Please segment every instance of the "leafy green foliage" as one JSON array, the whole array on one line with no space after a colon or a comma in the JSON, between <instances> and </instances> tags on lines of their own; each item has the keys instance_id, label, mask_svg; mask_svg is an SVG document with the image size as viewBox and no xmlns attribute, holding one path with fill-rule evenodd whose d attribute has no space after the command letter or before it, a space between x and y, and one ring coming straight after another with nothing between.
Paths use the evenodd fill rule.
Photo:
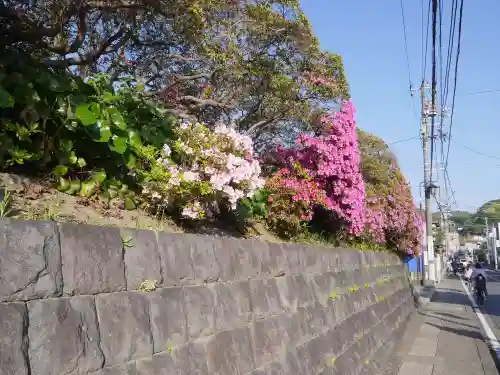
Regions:
<instances>
[{"instance_id":1,"label":"leafy green foliage","mask_svg":"<svg viewBox=\"0 0 500 375\"><path fill-rule=\"evenodd\" d=\"M238 203L237 211L240 217L246 220L249 218L267 219L269 214L267 204L271 191L264 189L260 189L255 192L253 196L249 198L245 198L241 199Z\"/></svg>"},{"instance_id":2,"label":"leafy green foliage","mask_svg":"<svg viewBox=\"0 0 500 375\"><path fill-rule=\"evenodd\" d=\"M9 191L5 188L2 194L2 198L0 201L0 219L8 217L11 212L12 212L11 208L12 200L10 191Z\"/></svg>"},{"instance_id":3,"label":"leafy green foliage","mask_svg":"<svg viewBox=\"0 0 500 375\"><path fill-rule=\"evenodd\" d=\"M0 85L2 96L0 115L1 126L0 131L0 169L18 171L28 174L51 175L56 182L58 190L74 195L90 197L100 193L108 200L120 199L128 210L135 208L134 191L137 184L137 169L146 167L155 156L155 150L171 133L173 118L165 115L160 106L149 103L143 96L143 87L128 80L123 80L113 86L107 74L98 74L85 80L42 66L26 57L23 64L11 60L0 69Z\"/></svg>"}]
</instances>

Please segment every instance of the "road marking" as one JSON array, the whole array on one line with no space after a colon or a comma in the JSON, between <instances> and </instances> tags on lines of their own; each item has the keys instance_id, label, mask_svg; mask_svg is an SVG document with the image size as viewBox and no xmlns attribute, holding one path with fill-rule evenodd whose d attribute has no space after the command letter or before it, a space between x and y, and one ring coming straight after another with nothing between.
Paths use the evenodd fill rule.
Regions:
<instances>
[{"instance_id":1,"label":"road marking","mask_svg":"<svg viewBox=\"0 0 500 375\"><path fill-rule=\"evenodd\" d=\"M494 333L483 314L480 310L473 297L469 289L460 275L459 276L460 280L462 284L464 290L468 296L474 310L482 326L486 336L487 342L489 346L495 353L497 360L500 361L500 344Z\"/></svg>"}]
</instances>

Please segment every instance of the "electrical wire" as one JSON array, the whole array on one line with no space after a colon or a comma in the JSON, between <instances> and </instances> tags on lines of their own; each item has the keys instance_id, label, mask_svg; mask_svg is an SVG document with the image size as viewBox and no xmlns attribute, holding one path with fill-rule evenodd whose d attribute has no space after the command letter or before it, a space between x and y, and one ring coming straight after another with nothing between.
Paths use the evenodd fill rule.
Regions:
<instances>
[{"instance_id":1,"label":"electrical wire","mask_svg":"<svg viewBox=\"0 0 500 375\"><path fill-rule=\"evenodd\" d=\"M475 95L480 94L493 93L500 92L500 89L493 89L491 90L487 90L471 92L459 93L456 95L458 96Z\"/></svg>"},{"instance_id":2,"label":"electrical wire","mask_svg":"<svg viewBox=\"0 0 500 375\"><path fill-rule=\"evenodd\" d=\"M445 66L445 73L443 78L441 69L441 88L440 92L441 110L440 123L439 127L440 131L440 163L443 171L444 185L444 191L445 200L449 203L449 191L452 190L449 179L446 178L445 163L446 158L445 155L445 150L446 134L444 131L444 115L443 111L444 107L448 101L448 97L450 78L451 63L452 61L458 9L458 4L457 0L453 0L451 6L451 13L448 34L447 56ZM443 11L441 1L440 14L440 19L442 19ZM440 70L443 66L443 61L441 55L440 64ZM442 48L442 41L440 37L440 52ZM442 29L440 29L440 36L442 35Z\"/></svg>"},{"instance_id":3,"label":"electrical wire","mask_svg":"<svg viewBox=\"0 0 500 375\"><path fill-rule=\"evenodd\" d=\"M434 111L436 107L436 93L437 79L436 75L437 65L436 50L437 28L438 4L438 0L432 0L432 57L431 55L432 63L432 70L431 93L431 111ZM429 182L432 181L432 176L434 156L435 140L435 115L432 115L431 120L431 124L430 139L431 143L430 148L430 177Z\"/></svg>"},{"instance_id":4,"label":"electrical wire","mask_svg":"<svg viewBox=\"0 0 500 375\"><path fill-rule=\"evenodd\" d=\"M427 61L428 46L429 32L430 16L431 4L431 0L428 1L427 14L427 23L424 30L424 27L424 9L423 0L421 0L422 20L422 80L424 80L425 75L426 71ZM426 30L425 41L425 45L424 42L424 31L425 30Z\"/></svg>"},{"instance_id":5,"label":"electrical wire","mask_svg":"<svg viewBox=\"0 0 500 375\"><path fill-rule=\"evenodd\" d=\"M419 136L415 136L413 137L412 137L395 141L390 142L386 142L387 145L397 144L399 143L406 142L412 140L418 139L421 137Z\"/></svg>"},{"instance_id":6,"label":"electrical wire","mask_svg":"<svg viewBox=\"0 0 500 375\"><path fill-rule=\"evenodd\" d=\"M452 11L449 30L448 39L447 58L445 72L445 86L442 91L442 104L447 103L448 97L448 92L449 86L451 65L455 35L456 27L456 23L458 8L458 4L457 0L452 0Z\"/></svg>"},{"instance_id":7,"label":"electrical wire","mask_svg":"<svg viewBox=\"0 0 500 375\"><path fill-rule=\"evenodd\" d=\"M451 143L452 137L451 139L452 132L455 104L457 84L458 72L458 66L460 54L461 40L462 34L463 14L463 10L464 0L461 0L460 6L459 17L458 29L457 48L456 57L455 61L454 82L451 111L448 141L445 162L445 171L448 167L450 150Z\"/></svg>"},{"instance_id":8,"label":"electrical wire","mask_svg":"<svg viewBox=\"0 0 500 375\"><path fill-rule=\"evenodd\" d=\"M496 160L500 160L500 156L495 156L484 153L462 143L456 140L454 140L455 143L468 150L478 155L479 155L492 159Z\"/></svg>"},{"instance_id":9,"label":"electrical wire","mask_svg":"<svg viewBox=\"0 0 500 375\"><path fill-rule=\"evenodd\" d=\"M403 0L400 0L400 5L402 20L403 31L405 48L406 62L407 63L408 77L409 84L411 89L412 82L411 77L411 72L409 58L408 47L407 36L407 32L405 18L403 2Z\"/></svg>"},{"instance_id":10,"label":"electrical wire","mask_svg":"<svg viewBox=\"0 0 500 375\"><path fill-rule=\"evenodd\" d=\"M409 56L408 48L407 33L406 23L405 18L403 0L400 0L400 6L402 19L403 33L404 38L405 50L406 59L408 75L409 87L410 94L412 98L412 104L415 118L418 120L418 117L415 102L413 95L413 89L411 76L411 72Z\"/></svg>"}]
</instances>

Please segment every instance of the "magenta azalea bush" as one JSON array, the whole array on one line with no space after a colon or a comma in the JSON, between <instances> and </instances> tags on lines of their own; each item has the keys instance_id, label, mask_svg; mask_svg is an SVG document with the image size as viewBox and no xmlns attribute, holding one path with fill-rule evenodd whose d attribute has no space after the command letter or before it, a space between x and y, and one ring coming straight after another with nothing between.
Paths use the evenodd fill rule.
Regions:
<instances>
[{"instance_id":1,"label":"magenta azalea bush","mask_svg":"<svg viewBox=\"0 0 500 375\"><path fill-rule=\"evenodd\" d=\"M324 130L322 135L314 136L301 135L297 140L295 146L287 149L279 146L270 159L280 167L291 169L294 164L298 163L307 170L310 177L325 193L326 198L324 203L327 210L335 214L338 219L344 223L345 228L350 235L358 235L364 231L364 182L359 168L360 160L356 138L356 124L354 118L354 109L351 102L346 101L338 113L322 117L320 121Z\"/></svg>"},{"instance_id":2,"label":"magenta azalea bush","mask_svg":"<svg viewBox=\"0 0 500 375\"><path fill-rule=\"evenodd\" d=\"M301 217L297 218L304 222L312 220L316 208L320 207L328 212L330 224L326 226L332 231L340 231L345 239L362 238L375 244L382 244L404 253L418 253L421 236L421 219L413 203L410 190L398 168L393 171L387 193L383 190L371 189L366 193L361 167L354 116L355 111L351 102L347 100L338 112L322 117L320 121L321 135L301 135L294 146L287 148L279 146L263 158L263 162L274 166L280 170L268 180L273 182L267 186L278 193L286 187L289 198L289 207L296 207L297 201L301 202ZM296 173L299 165L301 173Z\"/></svg>"}]
</instances>

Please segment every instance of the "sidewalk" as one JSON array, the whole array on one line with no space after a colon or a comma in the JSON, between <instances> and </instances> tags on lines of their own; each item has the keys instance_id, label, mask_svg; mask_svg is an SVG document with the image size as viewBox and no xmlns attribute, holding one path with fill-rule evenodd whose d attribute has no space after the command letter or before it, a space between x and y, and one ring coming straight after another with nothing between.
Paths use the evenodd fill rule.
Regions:
<instances>
[{"instance_id":1,"label":"sidewalk","mask_svg":"<svg viewBox=\"0 0 500 375\"><path fill-rule=\"evenodd\" d=\"M437 285L431 302L424 307L410 323L399 347L398 355L403 362L397 375L498 375L494 360L482 336L480 323L470 304L470 300L463 290L460 281L455 279L446 279Z\"/></svg>"}]
</instances>

